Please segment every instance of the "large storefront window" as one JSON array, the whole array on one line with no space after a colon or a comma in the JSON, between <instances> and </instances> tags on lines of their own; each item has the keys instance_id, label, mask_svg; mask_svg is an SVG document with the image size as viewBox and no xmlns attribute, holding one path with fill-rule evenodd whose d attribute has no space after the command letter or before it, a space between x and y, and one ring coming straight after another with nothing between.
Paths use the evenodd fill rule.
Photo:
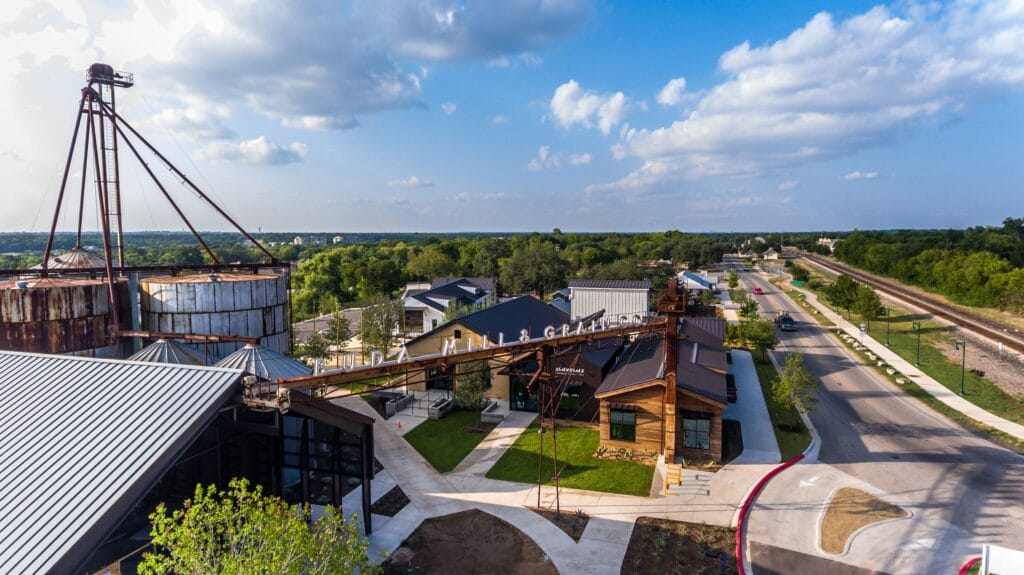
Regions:
<instances>
[{"instance_id":1,"label":"large storefront window","mask_svg":"<svg viewBox=\"0 0 1024 575\"><path fill-rule=\"evenodd\" d=\"M636 411L633 409L610 408L609 421L610 439L628 441L635 441L636 435Z\"/></svg>"},{"instance_id":2,"label":"large storefront window","mask_svg":"<svg viewBox=\"0 0 1024 575\"><path fill-rule=\"evenodd\" d=\"M691 412L684 412L683 417L683 447L688 448L706 450L710 450L711 415L707 414Z\"/></svg>"},{"instance_id":3,"label":"large storefront window","mask_svg":"<svg viewBox=\"0 0 1024 575\"><path fill-rule=\"evenodd\" d=\"M427 377L427 389L453 390L453 368L450 367L446 369L436 368L429 368L426 373Z\"/></svg>"}]
</instances>

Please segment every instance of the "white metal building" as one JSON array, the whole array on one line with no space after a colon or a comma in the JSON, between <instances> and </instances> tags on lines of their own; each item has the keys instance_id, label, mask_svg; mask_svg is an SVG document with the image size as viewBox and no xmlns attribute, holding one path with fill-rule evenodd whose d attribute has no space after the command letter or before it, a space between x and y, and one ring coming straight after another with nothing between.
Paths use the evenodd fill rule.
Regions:
<instances>
[{"instance_id":1,"label":"white metal building","mask_svg":"<svg viewBox=\"0 0 1024 575\"><path fill-rule=\"evenodd\" d=\"M604 309L604 317L614 321L624 316L630 318L637 314L643 317L649 313L651 283L646 280L574 280L569 283L571 317L574 321L591 315Z\"/></svg>"}]
</instances>

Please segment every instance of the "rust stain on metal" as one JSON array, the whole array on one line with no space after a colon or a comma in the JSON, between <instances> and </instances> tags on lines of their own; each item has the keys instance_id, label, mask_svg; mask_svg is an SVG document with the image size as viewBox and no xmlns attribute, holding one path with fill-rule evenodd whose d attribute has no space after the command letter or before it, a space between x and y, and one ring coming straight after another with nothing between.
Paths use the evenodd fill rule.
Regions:
<instances>
[{"instance_id":1,"label":"rust stain on metal","mask_svg":"<svg viewBox=\"0 0 1024 575\"><path fill-rule=\"evenodd\" d=\"M64 353L103 348L109 343L107 338L111 325L106 283L101 280L66 278L47 278L32 280L20 280L0 282L0 349L19 351L49 353Z\"/></svg>"}]
</instances>

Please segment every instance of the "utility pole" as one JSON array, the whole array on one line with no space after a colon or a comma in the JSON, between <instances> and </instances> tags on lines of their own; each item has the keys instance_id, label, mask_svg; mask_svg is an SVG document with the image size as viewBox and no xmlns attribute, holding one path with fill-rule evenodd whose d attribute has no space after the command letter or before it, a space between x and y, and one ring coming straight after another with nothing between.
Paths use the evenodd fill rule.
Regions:
<instances>
[{"instance_id":1,"label":"utility pole","mask_svg":"<svg viewBox=\"0 0 1024 575\"><path fill-rule=\"evenodd\" d=\"M890 308L886 305L885 309L887 329L886 334L886 346L889 347L890 345L890 333L891 313Z\"/></svg>"},{"instance_id":2,"label":"utility pole","mask_svg":"<svg viewBox=\"0 0 1024 575\"><path fill-rule=\"evenodd\" d=\"M912 323L912 328L917 334L917 350L915 366L920 366L920 347L921 329L921 325L919 321Z\"/></svg>"}]
</instances>

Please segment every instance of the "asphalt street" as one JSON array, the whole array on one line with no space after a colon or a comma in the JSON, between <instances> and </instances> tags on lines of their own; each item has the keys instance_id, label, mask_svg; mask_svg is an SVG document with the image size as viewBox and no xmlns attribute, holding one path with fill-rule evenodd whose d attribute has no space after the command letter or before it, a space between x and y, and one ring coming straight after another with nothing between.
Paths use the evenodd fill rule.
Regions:
<instances>
[{"instance_id":1,"label":"asphalt street","mask_svg":"<svg viewBox=\"0 0 1024 575\"><path fill-rule=\"evenodd\" d=\"M760 497L749 525L751 538L764 544L825 557L817 546L818 519L832 492L845 485L856 485L910 510L913 517L871 527L856 535L841 561L872 570L894 573L937 573L956 572L950 565L968 554L980 552L981 543L993 543L1020 549L1024 540L1024 457L991 443L938 414L879 377L812 322L802 309L757 273L747 272L740 274L748 290L759 286L765 293L758 297L761 312L772 316L778 310L788 310L800 325L796 332L780 332L779 361L790 351L804 352L809 370L823 383L811 419L822 439L817 462L798 465L772 481ZM752 563L777 564L760 545L751 548Z\"/></svg>"}]
</instances>

